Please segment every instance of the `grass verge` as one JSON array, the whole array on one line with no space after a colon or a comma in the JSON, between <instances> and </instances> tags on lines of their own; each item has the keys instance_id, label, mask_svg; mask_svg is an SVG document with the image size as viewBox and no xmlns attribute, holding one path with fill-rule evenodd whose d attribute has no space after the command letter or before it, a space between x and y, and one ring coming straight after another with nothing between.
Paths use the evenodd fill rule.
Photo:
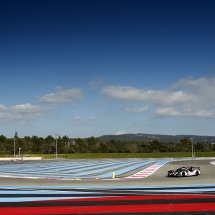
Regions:
<instances>
[{"instance_id":1,"label":"grass verge","mask_svg":"<svg viewBox=\"0 0 215 215\"><path fill-rule=\"evenodd\" d=\"M109 158L172 158L187 157L189 158L193 155L189 152L165 152L163 153L93 153L73 154L58 154L58 158L65 159L97 159L104 158L102 159ZM196 152L195 155L195 157L215 157L215 152ZM56 157L56 155L39 155L45 159L55 159Z\"/></svg>"},{"instance_id":2,"label":"grass verge","mask_svg":"<svg viewBox=\"0 0 215 215\"><path fill-rule=\"evenodd\" d=\"M192 155L191 152L164 152L162 153L96 153L70 154L58 154L57 157L59 159L92 159L119 158L175 158L184 157L191 158ZM29 157L41 157L44 159L54 159L56 158L56 154L29 154L27 155L20 155L24 157L22 158ZM215 157L215 152L196 152L195 155L196 158L201 157ZM8 155L6 156L0 156L1 157L13 157L13 155Z\"/></svg>"}]
</instances>

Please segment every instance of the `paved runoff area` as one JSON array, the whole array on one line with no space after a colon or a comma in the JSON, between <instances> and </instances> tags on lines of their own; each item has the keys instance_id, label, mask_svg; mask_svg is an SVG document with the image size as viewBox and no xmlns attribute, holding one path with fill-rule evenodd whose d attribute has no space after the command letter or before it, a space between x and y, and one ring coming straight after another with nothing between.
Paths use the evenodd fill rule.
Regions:
<instances>
[{"instance_id":1,"label":"paved runoff area","mask_svg":"<svg viewBox=\"0 0 215 215\"><path fill-rule=\"evenodd\" d=\"M169 160L159 161L161 160L145 159L95 159L91 160L63 160L49 161L27 162L21 161L15 162L5 163L5 165L1 165L0 177L22 178L41 179L71 180L84 179L111 179L109 178L122 179L126 178L129 179L134 179L143 178L147 177L153 173L167 162Z\"/></svg>"},{"instance_id":2,"label":"paved runoff area","mask_svg":"<svg viewBox=\"0 0 215 215\"><path fill-rule=\"evenodd\" d=\"M81 160L56 160L20 161L16 162L12 161L0 161L0 208L1 214L13 214L15 210L17 214L93 214L97 213L102 214L159 214L163 213L174 214L215 214L215 158L187 158L185 159L103 159ZM168 170L179 168L181 166L191 166L200 167L202 175L190 177L183 177L171 178L166 176Z\"/></svg>"}]
</instances>

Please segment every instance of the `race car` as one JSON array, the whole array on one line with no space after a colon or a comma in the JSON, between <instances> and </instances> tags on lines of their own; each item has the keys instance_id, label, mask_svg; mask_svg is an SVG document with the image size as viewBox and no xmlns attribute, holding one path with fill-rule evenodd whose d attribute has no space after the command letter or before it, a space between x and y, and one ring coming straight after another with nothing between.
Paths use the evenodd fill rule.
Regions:
<instances>
[{"instance_id":1,"label":"race car","mask_svg":"<svg viewBox=\"0 0 215 215\"><path fill-rule=\"evenodd\" d=\"M187 167L181 167L176 170L170 170L167 172L167 176L170 177L179 177L192 176L196 176L200 175L200 167L197 167L189 166Z\"/></svg>"}]
</instances>

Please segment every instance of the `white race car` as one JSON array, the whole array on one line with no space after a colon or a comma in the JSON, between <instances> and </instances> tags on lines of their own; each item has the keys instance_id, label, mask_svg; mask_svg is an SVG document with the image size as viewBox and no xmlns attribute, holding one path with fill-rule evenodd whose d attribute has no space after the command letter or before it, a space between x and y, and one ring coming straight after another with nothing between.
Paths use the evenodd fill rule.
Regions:
<instances>
[{"instance_id":1,"label":"white race car","mask_svg":"<svg viewBox=\"0 0 215 215\"><path fill-rule=\"evenodd\" d=\"M167 172L167 176L170 177L178 177L193 176L197 176L201 174L200 171L200 167L196 167L191 166L187 167L181 167L176 170L170 170Z\"/></svg>"}]
</instances>

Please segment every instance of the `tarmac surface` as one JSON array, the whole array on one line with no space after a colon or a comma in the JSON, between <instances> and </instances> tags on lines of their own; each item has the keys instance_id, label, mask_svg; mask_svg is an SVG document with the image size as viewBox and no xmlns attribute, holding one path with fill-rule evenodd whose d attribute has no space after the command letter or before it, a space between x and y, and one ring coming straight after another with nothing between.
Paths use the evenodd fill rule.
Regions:
<instances>
[{"instance_id":1,"label":"tarmac surface","mask_svg":"<svg viewBox=\"0 0 215 215\"><path fill-rule=\"evenodd\" d=\"M132 179L122 180L114 179L104 180L100 179L80 180L51 180L39 179L17 178L12 178L0 177L0 185L3 186L139 186L162 185L168 185L168 186L172 185L195 184L213 184L215 181L215 165L209 163L214 160L208 159L196 159L198 158L190 160L184 160L169 162L161 167L151 175L145 178L139 179ZM175 169L179 168L181 166L192 166L201 168L201 175L197 176L187 177L166 177L168 170Z\"/></svg>"},{"instance_id":2,"label":"tarmac surface","mask_svg":"<svg viewBox=\"0 0 215 215\"><path fill-rule=\"evenodd\" d=\"M92 215L96 214L135 215L147 214L154 215L166 214L171 215L175 214L180 215L191 215L204 214L210 215L215 214L215 165L211 164L215 159L193 159L189 160L184 160L167 162L153 173L145 178L134 179L126 178L127 174L131 174L141 169L133 170L125 175L121 178L109 179L97 179L65 180L20 178L0 177L0 210L1 214L32 215L47 214L51 215L56 214L85 214ZM182 166L189 166L200 167L202 175L189 177L167 177L167 171L173 169L174 170ZM2 165L11 165L3 162L0 166L0 170ZM31 160L30 163L35 164Z\"/></svg>"}]
</instances>

